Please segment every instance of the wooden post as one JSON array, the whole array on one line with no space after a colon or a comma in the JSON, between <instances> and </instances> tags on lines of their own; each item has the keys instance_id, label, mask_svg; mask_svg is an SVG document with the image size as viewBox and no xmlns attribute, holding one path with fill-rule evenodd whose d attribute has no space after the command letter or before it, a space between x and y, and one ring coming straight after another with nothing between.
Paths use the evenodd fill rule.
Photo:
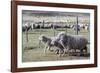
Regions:
<instances>
[{"instance_id":1,"label":"wooden post","mask_svg":"<svg viewBox=\"0 0 100 73\"><path fill-rule=\"evenodd\" d=\"M28 29L27 27L26 34L26 41L28 44Z\"/></svg>"},{"instance_id":2,"label":"wooden post","mask_svg":"<svg viewBox=\"0 0 100 73\"><path fill-rule=\"evenodd\" d=\"M39 36L41 36L41 25L39 29L40 33L39 31ZM39 41L39 49L41 45L41 41Z\"/></svg>"},{"instance_id":3,"label":"wooden post","mask_svg":"<svg viewBox=\"0 0 100 73\"><path fill-rule=\"evenodd\" d=\"M40 29L40 36L41 34L41 25L39 25Z\"/></svg>"},{"instance_id":4,"label":"wooden post","mask_svg":"<svg viewBox=\"0 0 100 73\"><path fill-rule=\"evenodd\" d=\"M66 23L66 35L67 33L67 21Z\"/></svg>"},{"instance_id":5,"label":"wooden post","mask_svg":"<svg viewBox=\"0 0 100 73\"><path fill-rule=\"evenodd\" d=\"M41 25L40 27L40 36L42 34ZM43 29L45 24L45 23L44 19L42 23L43 25ZM41 41L39 41L39 48L41 48Z\"/></svg>"},{"instance_id":6,"label":"wooden post","mask_svg":"<svg viewBox=\"0 0 100 73\"><path fill-rule=\"evenodd\" d=\"M45 22L43 19L43 27L44 29Z\"/></svg>"},{"instance_id":7,"label":"wooden post","mask_svg":"<svg viewBox=\"0 0 100 73\"><path fill-rule=\"evenodd\" d=\"M26 33L26 47L28 50L28 28L27 26Z\"/></svg>"},{"instance_id":8,"label":"wooden post","mask_svg":"<svg viewBox=\"0 0 100 73\"><path fill-rule=\"evenodd\" d=\"M76 18L76 33L78 36L78 15Z\"/></svg>"},{"instance_id":9,"label":"wooden post","mask_svg":"<svg viewBox=\"0 0 100 73\"><path fill-rule=\"evenodd\" d=\"M53 27L54 35L55 37L55 27L53 23Z\"/></svg>"}]
</instances>

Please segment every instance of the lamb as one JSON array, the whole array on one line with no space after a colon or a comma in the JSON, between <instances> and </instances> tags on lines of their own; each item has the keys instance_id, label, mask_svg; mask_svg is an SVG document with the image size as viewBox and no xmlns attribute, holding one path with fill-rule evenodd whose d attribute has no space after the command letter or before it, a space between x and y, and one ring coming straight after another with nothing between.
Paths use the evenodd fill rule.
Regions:
<instances>
[{"instance_id":1,"label":"lamb","mask_svg":"<svg viewBox=\"0 0 100 73\"><path fill-rule=\"evenodd\" d=\"M39 41L41 41L45 44L44 53L45 53L45 55L47 50L51 51L55 51L60 57L61 55L62 52L63 54L63 49L64 49L62 45L57 41L55 41L56 39L56 37L52 37L50 38L46 36L42 35L39 37ZM57 47L53 49L50 48L53 47ZM56 42L53 42L54 41Z\"/></svg>"},{"instance_id":2,"label":"lamb","mask_svg":"<svg viewBox=\"0 0 100 73\"><path fill-rule=\"evenodd\" d=\"M51 45L51 38L49 38L43 35L42 34L39 38L39 42L40 41L45 44L44 54L45 52L46 54L46 50L50 50L50 47L54 45Z\"/></svg>"}]
</instances>

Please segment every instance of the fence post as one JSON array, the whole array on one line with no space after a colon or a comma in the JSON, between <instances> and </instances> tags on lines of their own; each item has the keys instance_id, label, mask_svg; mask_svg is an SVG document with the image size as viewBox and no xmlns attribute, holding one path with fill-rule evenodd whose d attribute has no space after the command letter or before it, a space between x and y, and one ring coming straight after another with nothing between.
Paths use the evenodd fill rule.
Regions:
<instances>
[{"instance_id":1,"label":"fence post","mask_svg":"<svg viewBox=\"0 0 100 73\"><path fill-rule=\"evenodd\" d=\"M53 27L54 35L55 37L55 27L53 23Z\"/></svg>"},{"instance_id":2,"label":"fence post","mask_svg":"<svg viewBox=\"0 0 100 73\"><path fill-rule=\"evenodd\" d=\"M42 27L40 24L40 37L42 33L41 27ZM43 29L45 24L45 23L44 19L42 23L43 25ZM41 46L41 41L39 41L39 49Z\"/></svg>"},{"instance_id":3,"label":"fence post","mask_svg":"<svg viewBox=\"0 0 100 73\"><path fill-rule=\"evenodd\" d=\"M26 46L28 49L28 27L25 32L26 32L26 44L27 42Z\"/></svg>"},{"instance_id":4,"label":"fence post","mask_svg":"<svg viewBox=\"0 0 100 73\"><path fill-rule=\"evenodd\" d=\"M26 34L26 41L28 44L28 29L27 27Z\"/></svg>"},{"instance_id":5,"label":"fence post","mask_svg":"<svg viewBox=\"0 0 100 73\"><path fill-rule=\"evenodd\" d=\"M66 24L66 35L67 33L67 29L68 25L67 27L67 21Z\"/></svg>"},{"instance_id":6,"label":"fence post","mask_svg":"<svg viewBox=\"0 0 100 73\"><path fill-rule=\"evenodd\" d=\"M78 15L76 18L76 33L78 36Z\"/></svg>"}]
</instances>

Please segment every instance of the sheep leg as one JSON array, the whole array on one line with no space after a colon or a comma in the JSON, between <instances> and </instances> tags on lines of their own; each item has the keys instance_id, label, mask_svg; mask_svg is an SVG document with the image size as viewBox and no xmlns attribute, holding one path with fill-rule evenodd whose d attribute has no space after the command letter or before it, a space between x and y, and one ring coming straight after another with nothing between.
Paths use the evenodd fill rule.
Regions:
<instances>
[{"instance_id":1,"label":"sheep leg","mask_svg":"<svg viewBox=\"0 0 100 73\"><path fill-rule=\"evenodd\" d=\"M59 49L55 50L55 53L58 54L59 54Z\"/></svg>"},{"instance_id":2,"label":"sheep leg","mask_svg":"<svg viewBox=\"0 0 100 73\"><path fill-rule=\"evenodd\" d=\"M62 56L66 55L65 54L65 49L62 49Z\"/></svg>"},{"instance_id":3,"label":"sheep leg","mask_svg":"<svg viewBox=\"0 0 100 73\"><path fill-rule=\"evenodd\" d=\"M87 55L88 54L87 50L87 46L86 45L83 49L83 55Z\"/></svg>"},{"instance_id":4,"label":"sheep leg","mask_svg":"<svg viewBox=\"0 0 100 73\"><path fill-rule=\"evenodd\" d=\"M45 56L46 55L47 47L49 46L45 45L44 52Z\"/></svg>"},{"instance_id":5,"label":"sheep leg","mask_svg":"<svg viewBox=\"0 0 100 73\"><path fill-rule=\"evenodd\" d=\"M63 44L62 42L60 43L64 49L63 50L63 54L61 55L65 56L64 55L66 51L65 52L66 48Z\"/></svg>"},{"instance_id":6,"label":"sheep leg","mask_svg":"<svg viewBox=\"0 0 100 73\"><path fill-rule=\"evenodd\" d=\"M63 57L67 50L68 55L69 57L70 51L69 53L70 50L68 45L67 48L64 46L63 42L60 42L60 43L64 49L63 48L64 51L62 55L63 55Z\"/></svg>"},{"instance_id":7,"label":"sheep leg","mask_svg":"<svg viewBox=\"0 0 100 73\"><path fill-rule=\"evenodd\" d=\"M49 50L52 50L50 48L52 47L48 46L47 50L51 51Z\"/></svg>"},{"instance_id":8,"label":"sheep leg","mask_svg":"<svg viewBox=\"0 0 100 73\"><path fill-rule=\"evenodd\" d=\"M74 49L74 55L77 56L77 49Z\"/></svg>"},{"instance_id":9,"label":"sheep leg","mask_svg":"<svg viewBox=\"0 0 100 73\"><path fill-rule=\"evenodd\" d=\"M68 47L67 50L68 56L70 56L70 49Z\"/></svg>"},{"instance_id":10,"label":"sheep leg","mask_svg":"<svg viewBox=\"0 0 100 73\"><path fill-rule=\"evenodd\" d=\"M59 47L59 51L57 52L59 52L58 56L61 57L61 53L62 55L61 50Z\"/></svg>"},{"instance_id":11,"label":"sheep leg","mask_svg":"<svg viewBox=\"0 0 100 73\"><path fill-rule=\"evenodd\" d=\"M80 49L80 56L87 54L87 46L86 46L82 49ZM85 53L84 51L85 49Z\"/></svg>"},{"instance_id":12,"label":"sheep leg","mask_svg":"<svg viewBox=\"0 0 100 73\"><path fill-rule=\"evenodd\" d=\"M86 45L84 49L86 54L87 54L87 47Z\"/></svg>"},{"instance_id":13,"label":"sheep leg","mask_svg":"<svg viewBox=\"0 0 100 73\"><path fill-rule=\"evenodd\" d=\"M83 54L83 49L80 49L80 56L84 55Z\"/></svg>"},{"instance_id":14,"label":"sheep leg","mask_svg":"<svg viewBox=\"0 0 100 73\"><path fill-rule=\"evenodd\" d=\"M51 46L49 46L48 49L50 52L53 52L54 50L55 49ZM50 48L52 47L52 49Z\"/></svg>"}]
</instances>

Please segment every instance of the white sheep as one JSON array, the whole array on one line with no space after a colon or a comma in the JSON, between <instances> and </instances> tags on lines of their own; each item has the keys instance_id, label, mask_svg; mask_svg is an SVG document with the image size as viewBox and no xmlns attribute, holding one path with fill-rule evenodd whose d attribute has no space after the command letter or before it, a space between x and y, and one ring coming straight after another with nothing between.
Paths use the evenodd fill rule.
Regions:
<instances>
[{"instance_id":1,"label":"white sheep","mask_svg":"<svg viewBox=\"0 0 100 73\"><path fill-rule=\"evenodd\" d=\"M45 44L44 53L46 53L46 50L50 50L51 45L52 47L51 42L51 38L49 38L43 35L42 34L39 38L39 41Z\"/></svg>"},{"instance_id":2,"label":"white sheep","mask_svg":"<svg viewBox=\"0 0 100 73\"><path fill-rule=\"evenodd\" d=\"M41 41L45 44L44 53L45 53L45 55L47 50L54 51L57 53L58 53L59 56L61 56L61 54L62 54L64 50L62 49L64 49L62 45L57 41L55 41L56 39L56 37L52 37L50 38L46 36L42 35L39 37L39 41ZM50 48L53 47L57 47L53 49ZM54 42L53 43L53 41L54 41Z\"/></svg>"}]
</instances>

